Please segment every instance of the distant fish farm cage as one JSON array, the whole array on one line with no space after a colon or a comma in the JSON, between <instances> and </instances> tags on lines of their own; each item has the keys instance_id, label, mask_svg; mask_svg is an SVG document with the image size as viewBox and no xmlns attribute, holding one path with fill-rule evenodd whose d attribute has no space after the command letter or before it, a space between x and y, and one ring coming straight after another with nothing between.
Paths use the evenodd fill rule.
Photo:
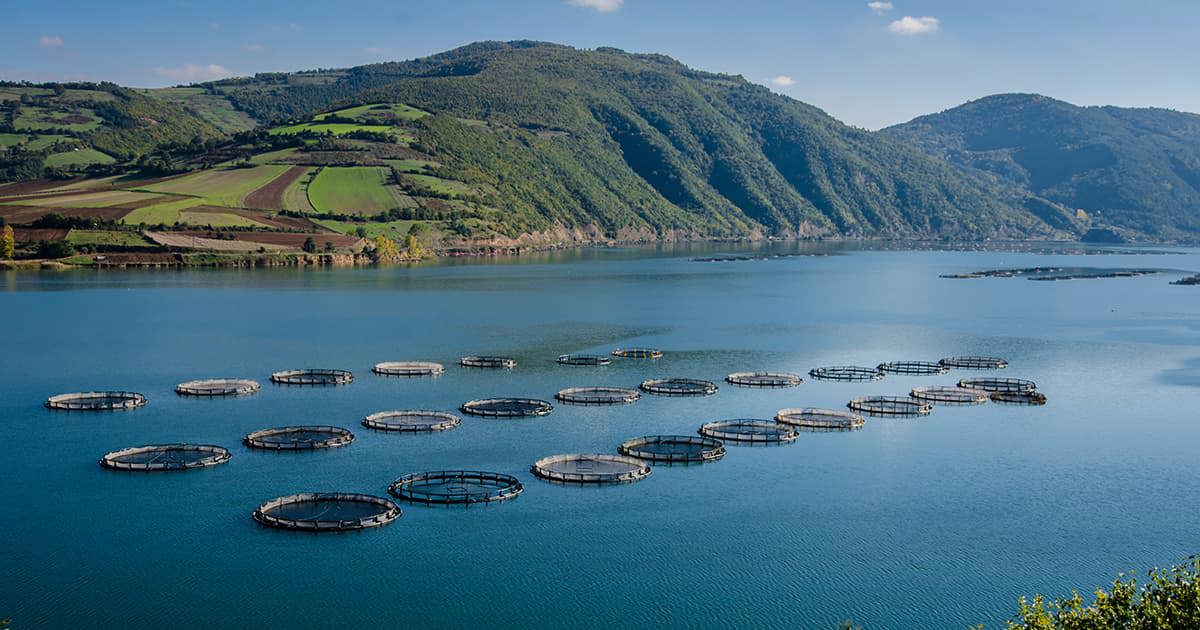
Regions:
<instances>
[{"instance_id":1,"label":"distant fish farm cage","mask_svg":"<svg viewBox=\"0 0 1200 630\"><path fill-rule=\"evenodd\" d=\"M613 356L621 358L644 359L657 359L663 357L663 352L657 349L633 347L634 348L622 348L614 349L611 353Z\"/></svg>"},{"instance_id":2,"label":"distant fish farm cage","mask_svg":"<svg viewBox=\"0 0 1200 630\"><path fill-rule=\"evenodd\" d=\"M949 368L962 369L985 370L1003 369L1008 367L1008 362L1004 359L996 357L984 356L957 356L953 357L942 358L938 363Z\"/></svg>"},{"instance_id":3,"label":"distant fish farm cage","mask_svg":"<svg viewBox=\"0 0 1200 630\"><path fill-rule=\"evenodd\" d=\"M611 364L611 358L606 356L586 354L564 354L558 356L556 360L559 364L575 366L602 366Z\"/></svg>"},{"instance_id":4,"label":"distant fish farm cage","mask_svg":"<svg viewBox=\"0 0 1200 630\"><path fill-rule=\"evenodd\" d=\"M723 443L718 440L706 437L682 435L650 435L627 440L619 445L618 451L623 455L657 463L673 464L678 463L699 463L715 461L722 458L726 453Z\"/></svg>"},{"instance_id":5,"label":"distant fish farm cage","mask_svg":"<svg viewBox=\"0 0 1200 630\"><path fill-rule=\"evenodd\" d=\"M919 416L928 415L933 411L930 403L903 396L869 396L852 400L847 405L851 410L871 416Z\"/></svg>"},{"instance_id":6,"label":"distant fish farm cage","mask_svg":"<svg viewBox=\"0 0 1200 630\"><path fill-rule=\"evenodd\" d=\"M488 399L473 400L462 404L460 408L464 413L478 416L491 417L516 417L543 416L553 412L553 405L543 400L520 398L494 398Z\"/></svg>"},{"instance_id":7,"label":"distant fish farm cage","mask_svg":"<svg viewBox=\"0 0 1200 630\"><path fill-rule=\"evenodd\" d=\"M894 361L878 364L877 370L884 373L904 375L933 375L944 374L949 371L949 367L937 362L913 361Z\"/></svg>"},{"instance_id":8,"label":"distant fish farm cage","mask_svg":"<svg viewBox=\"0 0 1200 630\"><path fill-rule=\"evenodd\" d=\"M560 454L540 459L531 466L531 472L542 479L562 483L591 484L612 484L636 482L649 476L651 468L639 459L621 455L599 454Z\"/></svg>"},{"instance_id":9,"label":"distant fish farm cage","mask_svg":"<svg viewBox=\"0 0 1200 630\"><path fill-rule=\"evenodd\" d=\"M979 389L957 386L921 386L913 389L909 394L912 398L934 404L957 405L973 405L985 403L989 400L989 392Z\"/></svg>"},{"instance_id":10,"label":"distant fish farm cage","mask_svg":"<svg viewBox=\"0 0 1200 630\"><path fill-rule=\"evenodd\" d=\"M283 451L310 450L341 447L350 444L355 438L354 434L345 428L317 425L315 426L296 426L265 429L253 432L244 437L243 441L246 446L261 449Z\"/></svg>"},{"instance_id":11,"label":"distant fish farm cage","mask_svg":"<svg viewBox=\"0 0 1200 630\"><path fill-rule=\"evenodd\" d=\"M436 411L418 410L393 410L374 413L363 418L362 422L363 426L380 431L401 432L431 432L448 430L459 426L461 419L454 414Z\"/></svg>"},{"instance_id":12,"label":"distant fish farm cage","mask_svg":"<svg viewBox=\"0 0 1200 630\"><path fill-rule=\"evenodd\" d=\"M273 383L288 385L308 385L317 386L350 384L353 380L353 373L347 370L314 368L279 371L272 374L271 379Z\"/></svg>"},{"instance_id":13,"label":"distant fish farm cage","mask_svg":"<svg viewBox=\"0 0 1200 630\"><path fill-rule=\"evenodd\" d=\"M792 442L799 436L799 432L793 427L783 424L767 420L753 419L733 419L706 423L699 428L700 435L714 439L729 442L767 444Z\"/></svg>"},{"instance_id":14,"label":"distant fish farm cage","mask_svg":"<svg viewBox=\"0 0 1200 630\"><path fill-rule=\"evenodd\" d=\"M813 378L820 380L850 382L860 382L878 380L884 378L884 372L876 368L856 366L830 366L811 369L809 375Z\"/></svg>"},{"instance_id":15,"label":"distant fish farm cage","mask_svg":"<svg viewBox=\"0 0 1200 630\"><path fill-rule=\"evenodd\" d=\"M107 453L99 461L100 465L108 469L127 471L168 471L189 470L214 466L225 463L231 459L231 453L223 447L211 445L189 444L165 444L133 447Z\"/></svg>"},{"instance_id":16,"label":"distant fish farm cage","mask_svg":"<svg viewBox=\"0 0 1200 630\"><path fill-rule=\"evenodd\" d=\"M218 378L188 381L180 383L174 388L177 394L185 396L208 397L241 396L257 393L260 389L260 384L254 380L230 378Z\"/></svg>"},{"instance_id":17,"label":"distant fish farm cage","mask_svg":"<svg viewBox=\"0 0 1200 630\"><path fill-rule=\"evenodd\" d=\"M632 403L641 398L637 390L625 388L600 386L593 387L577 387L562 389L554 395L556 399L565 403L577 405L611 405Z\"/></svg>"},{"instance_id":18,"label":"distant fish farm cage","mask_svg":"<svg viewBox=\"0 0 1200 630\"><path fill-rule=\"evenodd\" d=\"M118 391L105 391L101 392L88 392L68 393L52 396L44 403L48 409L78 411L98 411L135 409L147 405L147 400L145 396L136 392Z\"/></svg>"},{"instance_id":19,"label":"distant fish farm cage","mask_svg":"<svg viewBox=\"0 0 1200 630\"><path fill-rule=\"evenodd\" d=\"M276 498L262 504L253 513L254 520L265 526L301 531L325 532L358 530L386 525L403 515L400 507L389 499L359 493L302 493Z\"/></svg>"},{"instance_id":20,"label":"distant fish farm cage","mask_svg":"<svg viewBox=\"0 0 1200 630\"><path fill-rule=\"evenodd\" d=\"M377 374L387 376L417 377L426 376L436 376L444 373L444 367L441 363L418 361L401 361L399 362L381 362L372 367L372 371Z\"/></svg>"},{"instance_id":21,"label":"distant fish farm cage","mask_svg":"<svg viewBox=\"0 0 1200 630\"><path fill-rule=\"evenodd\" d=\"M516 477L494 472L459 470L441 470L410 474L400 478L389 486L389 494L406 501L430 504L470 504L496 502L514 498L523 492L523 485Z\"/></svg>"},{"instance_id":22,"label":"distant fish farm cage","mask_svg":"<svg viewBox=\"0 0 1200 630\"><path fill-rule=\"evenodd\" d=\"M516 360L512 358L499 356L482 356L473 355L460 357L459 364L465 367L484 368L501 368L508 369L515 368L517 364Z\"/></svg>"},{"instance_id":23,"label":"distant fish farm cage","mask_svg":"<svg viewBox=\"0 0 1200 630\"><path fill-rule=\"evenodd\" d=\"M757 372L737 372L728 375L725 380L736 386L754 388L781 388L798 386L804 381L800 376L789 373L759 371Z\"/></svg>"},{"instance_id":24,"label":"distant fish farm cage","mask_svg":"<svg viewBox=\"0 0 1200 630\"><path fill-rule=\"evenodd\" d=\"M1034 381L1016 378L966 378L959 381L959 387L983 390L989 392L1031 392L1037 390L1037 385Z\"/></svg>"},{"instance_id":25,"label":"distant fish farm cage","mask_svg":"<svg viewBox=\"0 0 1200 630\"><path fill-rule=\"evenodd\" d=\"M1005 404L1020 405L1037 406L1046 404L1047 398L1043 393L1035 391L997 391L990 394L991 400L997 403Z\"/></svg>"},{"instance_id":26,"label":"distant fish farm cage","mask_svg":"<svg viewBox=\"0 0 1200 630\"><path fill-rule=\"evenodd\" d=\"M806 431L839 431L859 429L863 427L865 421L861 415L849 411L817 408L788 408L778 411L775 417L775 422Z\"/></svg>"},{"instance_id":27,"label":"distant fish farm cage","mask_svg":"<svg viewBox=\"0 0 1200 630\"><path fill-rule=\"evenodd\" d=\"M667 379L654 379L643 381L639 386L642 390L656 395L673 396L705 396L714 394L719 390L715 383L705 380L685 378L669 378Z\"/></svg>"}]
</instances>

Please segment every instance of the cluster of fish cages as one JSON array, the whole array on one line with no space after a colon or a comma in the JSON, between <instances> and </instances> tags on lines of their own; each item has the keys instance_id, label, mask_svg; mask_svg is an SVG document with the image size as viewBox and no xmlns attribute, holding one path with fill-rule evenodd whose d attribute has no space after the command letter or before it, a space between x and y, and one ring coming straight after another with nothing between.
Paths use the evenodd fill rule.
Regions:
<instances>
[{"instance_id":1,"label":"cluster of fish cages","mask_svg":"<svg viewBox=\"0 0 1200 630\"><path fill-rule=\"evenodd\" d=\"M663 352L659 349L634 347L632 348L621 348L615 349L611 352L612 356L620 358L645 359L657 359L663 357Z\"/></svg>"},{"instance_id":2,"label":"cluster of fish cages","mask_svg":"<svg viewBox=\"0 0 1200 630\"><path fill-rule=\"evenodd\" d=\"M531 473L548 481L569 484L610 484L629 483L642 480L651 473L651 468L639 459L622 455L600 454L560 454L540 459L531 466Z\"/></svg>"},{"instance_id":3,"label":"cluster of fish cages","mask_svg":"<svg viewBox=\"0 0 1200 630\"><path fill-rule=\"evenodd\" d=\"M364 427L380 431L397 432L434 432L452 429L460 425L461 419L456 415L445 412L422 410L393 410L374 413L363 418L361 422Z\"/></svg>"},{"instance_id":4,"label":"cluster of fish cages","mask_svg":"<svg viewBox=\"0 0 1200 630\"><path fill-rule=\"evenodd\" d=\"M176 393L183 396L208 397L239 396L250 395L258 392L261 386L258 382L248 379L226 378L217 378L189 381L178 384L175 388Z\"/></svg>"},{"instance_id":5,"label":"cluster of fish cages","mask_svg":"<svg viewBox=\"0 0 1200 630\"><path fill-rule=\"evenodd\" d=\"M387 376L419 377L424 376L437 376L443 374L445 370L444 366L440 363L420 361L401 361L397 362L381 362L372 367L372 371L377 374Z\"/></svg>"},{"instance_id":6,"label":"cluster of fish cages","mask_svg":"<svg viewBox=\"0 0 1200 630\"><path fill-rule=\"evenodd\" d=\"M515 498L523 492L524 488L521 482L514 476L494 472L461 470L440 470L409 474L393 482L388 490L391 495L406 501L440 505L489 503Z\"/></svg>"},{"instance_id":7,"label":"cluster of fish cages","mask_svg":"<svg viewBox=\"0 0 1200 630\"><path fill-rule=\"evenodd\" d=\"M981 390L958 386L921 386L913 389L910 393L911 398L933 404L956 405L973 405L986 403L989 399L989 392Z\"/></svg>"},{"instance_id":8,"label":"cluster of fish cages","mask_svg":"<svg viewBox=\"0 0 1200 630\"><path fill-rule=\"evenodd\" d=\"M756 372L736 372L728 375L725 380L729 383L739 387L762 388L779 388L794 387L800 385L803 381L802 377L789 373L758 371Z\"/></svg>"},{"instance_id":9,"label":"cluster of fish cages","mask_svg":"<svg viewBox=\"0 0 1200 630\"><path fill-rule=\"evenodd\" d=\"M861 429L864 425L864 418L860 415L849 411L817 408L788 408L778 411L775 417L775 421L804 431L843 431Z\"/></svg>"},{"instance_id":10,"label":"cluster of fish cages","mask_svg":"<svg viewBox=\"0 0 1200 630\"><path fill-rule=\"evenodd\" d=\"M102 392L84 392L60 394L49 397L45 402L45 406L50 409L76 411L102 411L135 409L147 405L147 397L139 393L123 391L104 391Z\"/></svg>"},{"instance_id":11,"label":"cluster of fish cages","mask_svg":"<svg viewBox=\"0 0 1200 630\"><path fill-rule=\"evenodd\" d=\"M253 513L254 520L265 526L298 531L350 531L382 526L390 523L402 515L401 508L389 499L366 494L311 492L283 496L263 503Z\"/></svg>"},{"instance_id":12,"label":"cluster of fish cages","mask_svg":"<svg viewBox=\"0 0 1200 630\"><path fill-rule=\"evenodd\" d=\"M463 412L472 415L486 417L526 417L547 415L553 411L553 405L543 400L523 398L495 398L474 400L463 403L460 408Z\"/></svg>"},{"instance_id":13,"label":"cluster of fish cages","mask_svg":"<svg viewBox=\"0 0 1200 630\"><path fill-rule=\"evenodd\" d=\"M473 355L461 357L459 361L460 365L467 367L481 368L508 369L515 368L517 364L516 360L512 358L500 356L480 356Z\"/></svg>"},{"instance_id":14,"label":"cluster of fish cages","mask_svg":"<svg viewBox=\"0 0 1200 630\"><path fill-rule=\"evenodd\" d=\"M706 423L699 428L700 435L717 440L743 443L760 444L774 444L791 442L799 438L799 431L794 427L769 420L749 419L733 419Z\"/></svg>"},{"instance_id":15,"label":"cluster of fish cages","mask_svg":"<svg viewBox=\"0 0 1200 630\"><path fill-rule=\"evenodd\" d=\"M349 370L321 368L306 368L280 371L272 374L271 381L277 384L290 385L321 386L350 384L353 380L353 373Z\"/></svg>"},{"instance_id":16,"label":"cluster of fish cages","mask_svg":"<svg viewBox=\"0 0 1200 630\"><path fill-rule=\"evenodd\" d=\"M869 396L854 399L846 405L853 411L872 416L881 416L904 417L921 416L930 414L933 409L930 403L903 396Z\"/></svg>"},{"instance_id":17,"label":"cluster of fish cages","mask_svg":"<svg viewBox=\"0 0 1200 630\"><path fill-rule=\"evenodd\" d=\"M717 385L710 381L687 378L669 378L667 379L653 379L644 381L638 386L641 390L653 394L665 396L705 396L715 394L718 390Z\"/></svg>"},{"instance_id":18,"label":"cluster of fish cages","mask_svg":"<svg viewBox=\"0 0 1200 630\"><path fill-rule=\"evenodd\" d=\"M229 450L219 446L196 444L165 444L131 447L105 454L99 461L100 465L113 470L146 472L151 471L168 471L189 470L210 467L228 462L232 456Z\"/></svg>"},{"instance_id":19,"label":"cluster of fish cages","mask_svg":"<svg viewBox=\"0 0 1200 630\"><path fill-rule=\"evenodd\" d=\"M604 366L611 364L611 358L606 356L587 354L564 354L557 357L556 362L563 365L580 366Z\"/></svg>"},{"instance_id":20,"label":"cluster of fish cages","mask_svg":"<svg viewBox=\"0 0 1200 630\"><path fill-rule=\"evenodd\" d=\"M944 374L948 372L950 368L938 362L914 361L893 361L879 364L877 367L877 371L890 374L909 375L935 375Z\"/></svg>"},{"instance_id":21,"label":"cluster of fish cages","mask_svg":"<svg viewBox=\"0 0 1200 630\"><path fill-rule=\"evenodd\" d=\"M618 448L619 453L626 456L657 463L675 464L680 463L701 463L715 461L724 457L726 451L722 442L712 438L683 435L649 435L631 439L621 443Z\"/></svg>"},{"instance_id":22,"label":"cluster of fish cages","mask_svg":"<svg viewBox=\"0 0 1200 630\"><path fill-rule=\"evenodd\" d=\"M339 427L320 425L313 426L295 426L264 429L247 434L242 440L246 446L259 449L281 451L313 450L346 446L354 441L355 437L349 430Z\"/></svg>"},{"instance_id":23,"label":"cluster of fish cages","mask_svg":"<svg viewBox=\"0 0 1200 630\"><path fill-rule=\"evenodd\" d=\"M637 390L617 387L599 386L592 387L577 387L562 389L554 395L556 399L567 404L580 405L612 405L633 403L640 399L640 395Z\"/></svg>"},{"instance_id":24,"label":"cluster of fish cages","mask_svg":"<svg viewBox=\"0 0 1200 630\"><path fill-rule=\"evenodd\" d=\"M876 368L857 366L830 366L811 369L809 375L815 379L827 381L860 382L879 380L884 377L884 372Z\"/></svg>"}]
</instances>

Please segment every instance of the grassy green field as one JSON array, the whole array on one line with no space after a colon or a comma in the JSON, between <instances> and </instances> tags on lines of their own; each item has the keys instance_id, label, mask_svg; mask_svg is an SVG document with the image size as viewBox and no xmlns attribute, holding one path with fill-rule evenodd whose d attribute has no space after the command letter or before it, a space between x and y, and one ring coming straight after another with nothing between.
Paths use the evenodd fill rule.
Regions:
<instances>
[{"instance_id":1,"label":"grassy green field","mask_svg":"<svg viewBox=\"0 0 1200 630\"><path fill-rule=\"evenodd\" d=\"M45 167L86 166L92 164L106 164L115 162L115 159L106 154L91 148L85 148L49 155L45 160Z\"/></svg>"},{"instance_id":2,"label":"grassy green field","mask_svg":"<svg viewBox=\"0 0 1200 630\"><path fill-rule=\"evenodd\" d=\"M433 191L439 193L450 195L454 197L470 193L472 191L471 187L464 183L440 178L428 175L412 174L406 174L404 177L414 182L419 186Z\"/></svg>"},{"instance_id":3,"label":"grassy green field","mask_svg":"<svg viewBox=\"0 0 1200 630\"><path fill-rule=\"evenodd\" d=\"M101 119L90 109L79 107L72 107L69 112L37 106L26 105L21 107L20 112L13 121L13 128L18 131L35 131L48 129L61 128L69 129L73 131L89 131L101 125ZM87 118L86 122L73 120L77 118Z\"/></svg>"},{"instance_id":4,"label":"grassy green field","mask_svg":"<svg viewBox=\"0 0 1200 630\"><path fill-rule=\"evenodd\" d=\"M366 121L382 119L392 115L400 119L409 121L418 119L429 115L428 112L400 103L383 103L357 106L315 116L313 120L321 120L330 115L335 115L340 117L360 119Z\"/></svg>"},{"instance_id":5,"label":"grassy green field","mask_svg":"<svg viewBox=\"0 0 1200 630\"><path fill-rule=\"evenodd\" d=\"M428 169L439 165L435 162L427 160L405 159L389 159L384 162L401 172L419 174L424 174Z\"/></svg>"},{"instance_id":6,"label":"grassy green field","mask_svg":"<svg viewBox=\"0 0 1200 630\"><path fill-rule=\"evenodd\" d=\"M354 213L367 215L378 214L399 205L392 191L386 186L385 173L383 169L376 167L326 167L319 172L308 188L308 197L312 207L319 213Z\"/></svg>"},{"instance_id":7,"label":"grassy green field","mask_svg":"<svg viewBox=\"0 0 1200 630\"><path fill-rule=\"evenodd\" d=\"M179 222L190 225L199 226L226 227L269 227L264 224L246 218L232 213L204 212L191 212L184 210L179 213Z\"/></svg>"},{"instance_id":8,"label":"grassy green field","mask_svg":"<svg viewBox=\"0 0 1200 630\"><path fill-rule=\"evenodd\" d=\"M283 158L293 155L298 151L298 148L292 147L275 151L271 151L258 154L251 157L250 161L255 164L265 164L277 162Z\"/></svg>"},{"instance_id":9,"label":"grassy green field","mask_svg":"<svg viewBox=\"0 0 1200 630\"><path fill-rule=\"evenodd\" d=\"M394 131L392 127L381 125L371 125L344 123L321 123L316 121L272 128L269 133L273 135L285 135L309 132L320 134L330 133L334 135L340 135L357 131L363 131L383 133L390 133Z\"/></svg>"},{"instance_id":10,"label":"grassy green field","mask_svg":"<svg viewBox=\"0 0 1200 630\"><path fill-rule=\"evenodd\" d=\"M203 171L147 186L138 189L154 192L178 194L198 197L213 205L239 207L246 195L269 182L289 168L285 165L261 165L248 168L220 168Z\"/></svg>"},{"instance_id":11,"label":"grassy green field","mask_svg":"<svg viewBox=\"0 0 1200 630\"><path fill-rule=\"evenodd\" d=\"M90 208L107 207L140 202L147 198L147 193L132 192L120 190L108 190L99 192L91 192L61 196L24 198L4 202L22 205L71 208L71 207Z\"/></svg>"},{"instance_id":12,"label":"grassy green field","mask_svg":"<svg viewBox=\"0 0 1200 630\"><path fill-rule=\"evenodd\" d=\"M181 221L180 213L184 209L204 204L204 200L199 198L189 198L189 199L166 202L159 204L144 207L133 210L122 218L123 223L133 225L142 224L153 225L162 224L171 225Z\"/></svg>"},{"instance_id":13,"label":"grassy green field","mask_svg":"<svg viewBox=\"0 0 1200 630\"><path fill-rule=\"evenodd\" d=\"M290 210L310 213L315 211L308 197L308 184L320 169L312 168L306 174L292 182L284 192L282 199L284 208Z\"/></svg>"},{"instance_id":14,"label":"grassy green field","mask_svg":"<svg viewBox=\"0 0 1200 630\"><path fill-rule=\"evenodd\" d=\"M401 240L408 235L412 225L419 223L426 223L436 230L440 222L433 221L400 220L388 222L379 222L371 221L360 223L318 219L314 219L315 222L329 229L348 235L357 235L357 228L362 227L367 232L367 238L373 238L379 235L383 235L396 240Z\"/></svg>"},{"instance_id":15,"label":"grassy green field","mask_svg":"<svg viewBox=\"0 0 1200 630\"><path fill-rule=\"evenodd\" d=\"M173 103L189 107L196 112L199 117L226 133L231 134L256 128L257 124L249 115L234 108L228 99L208 93L202 88L194 87L178 87L174 88L148 89L142 92Z\"/></svg>"},{"instance_id":16,"label":"grassy green field","mask_svg":"<svg viewBox=\"0 0 1200 630\"><path fill-rule=\"evenodd\" d=\"M120 231L86 230L72 229L68 234L66 240L76 246L104 246L143 247L151 248L157 246L136 232Z\"/></svg>"}]
</instances>

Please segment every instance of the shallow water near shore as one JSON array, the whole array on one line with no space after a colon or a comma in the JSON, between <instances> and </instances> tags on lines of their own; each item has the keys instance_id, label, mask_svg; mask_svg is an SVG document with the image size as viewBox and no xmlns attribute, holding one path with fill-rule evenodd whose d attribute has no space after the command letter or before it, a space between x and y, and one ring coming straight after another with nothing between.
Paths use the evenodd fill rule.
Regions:
<instances>
[{"instance_id":1,"label":"shallow water near shore","mask_svg":"<svg viewBox=\"0 0 1200 630\"><path fill-rule=\"evenodd\" d=\"M869 246L783 244L750 250L730 245L564 252L496 261L455 261L394 269L0 272L4 351L0 356L0 435L7 446L0 499L5 551L0 566L0 615L17 627L286 626L575 627L712 626L829 627L846 618L872 628L998 626L1014 613L1020 595L1086 593L1122 572L1175 563L1199 551L1194 515L1199 511L1200 290L1167 284L1183 273L1039 283L1010 278L945 279L938 276L1012 267L1200 270L1200 250L1145 255L874 250ZM648 434L694 434L701 423L730 418L770 418L782 407L842 407L856 395L904 394L917 385L947 385L982 374L1035 380L1050 402L1045 406L938 407L924 418L870 418L859 432L805 433L789 446L729 448L723 460L698 466L656 466L643 482L603 488L552 485L528 472L534 460L558 453L612 453L622 440ZM279 496L313 490L386 495L388 483L407 473L460 467L516 475L526 487L518 499L465 510L402 504L404 516L387 527L355 533L322 535L267 530L250 519L256 505ZM458 428L425 436L374 432L358 423L368 413L391 409L448 410L470 399L510 396L551 400L559 388L592 385L634 387L645 378L690 377L719 382L718 394L701 398L645 396L631 405L584 407L558 404L549 416L525 419L464 418ZM102 454L128 446L174 442L211 443L233 451L227 465L181 473L120 473L96 465ZM876 383L834 383L807 378L814 366L936 359L955 354L1001 355L1011 366L998 374L955 370L940 376L889 375ZM242 446L241 436L264 427L326 424L350 428L358 438L348 447L313 453L260 452ZM53 393L108 389L136 390L150 398L145 409L108 413L51 412L41 405ZM264 386L256 396L215 400L178 397L172 390L179 381L224 376L255 378ZM337 387L288 387L269 384L270 372L306 366L354 370L354 383ZM563 366L554 357L569 352L602 353L631 344L665 350L662 360L614 359L610 366ZM755 369L805 374L795 389L744 389L723 383L726 374ZM432 378L376 377L370 366L400 359L445 363L446 374ZM458 356L501 353L518 359L513 370L460 369ZM765 253L836 253L707 263L692 258Z\"/></svg>"}]
</instances>

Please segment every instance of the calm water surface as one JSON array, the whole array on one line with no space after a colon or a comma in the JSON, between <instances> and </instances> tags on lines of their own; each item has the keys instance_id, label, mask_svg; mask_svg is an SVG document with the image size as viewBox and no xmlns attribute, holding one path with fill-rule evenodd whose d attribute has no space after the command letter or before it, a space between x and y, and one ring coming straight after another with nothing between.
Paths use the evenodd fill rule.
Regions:
<instances>
[{"instance_id":1,"label":"calm water surface","mask_svg":"<svg viewBox=\"0 0 1200 630\"><path fill-rule=\"evenodd\" d=\"M1167 285L1178 273L1127 279L1033 282L1022 279L947 280L937 275L1008 266L1150 267L1198 271L1200 252L1145 256L873 251L736 263L692 263L689 253L617 249L494 263L456 263L388 270L1 273L0 434L5 445L1 497L0 614L18 627L207 626L297 627L378 625L452 627L830 626L847 617L872 628L997 626L1013 613L1018 595L1089 590L1119 572L1172 563L1200 550L1200 463L1200 288ZM727 386L708 399L654 397L617 408L560 406L544 419L491 420L468 417L453 431L424 436L373 433L357 423L367 413L398 408L454 409L466 399L496 396L551 398L560 387L635 384L649 377L682 376L715 380L744 369L805 372L819 365L936 359L950 354L996 354L1011 361L1005 376L1034 379L1051 400L1047 407L941 408L922 419L872 419L857 433L807 433L789 447L730 447L726 459L706 466L658 467L641 483L607 488L565 487L538 481L527 470L538 457L565 452L611 452L623 439L651 433L693 433L703 422L730 417L770 417L783 406L841 407L858 394L903 394L917 384L950 384L968 373L846 384L809 381L795 389L761 391ZM262 501L293 492L333 490L385 494L388 483L407 472L469 467L517 475L527 487L517 500L485 508L449 509L404 505L404 517L383 529L343 535L296 534L260 528L249 514ZM100 454L126 446L180 441L222 444L235 454L224 467L177 474L114 473L95 464ZM348 447L320 453L262 453L243 448L239 438L252 430L289 424L332 424L353 429L359 439ZM40 405L52 393L90 389L132 389L150 397L147 408L121 414L54 413ZM178 381L214 376L254 377L265 384L260 394L244 399L180 399L171 390ZM268 384L271 371L306 366L354 369L355 383L337 388L285 388ZM668 354L660 361L617 361L609 367L566 367L553 362L560 352L600 352L631 344L661 347ZM371 375L374 362L408 359L445 362L441 378L404 380ZM467 353L509 354L520 362L512 371L466 370L452 364Z\"/></svg>"}]
</instances>

